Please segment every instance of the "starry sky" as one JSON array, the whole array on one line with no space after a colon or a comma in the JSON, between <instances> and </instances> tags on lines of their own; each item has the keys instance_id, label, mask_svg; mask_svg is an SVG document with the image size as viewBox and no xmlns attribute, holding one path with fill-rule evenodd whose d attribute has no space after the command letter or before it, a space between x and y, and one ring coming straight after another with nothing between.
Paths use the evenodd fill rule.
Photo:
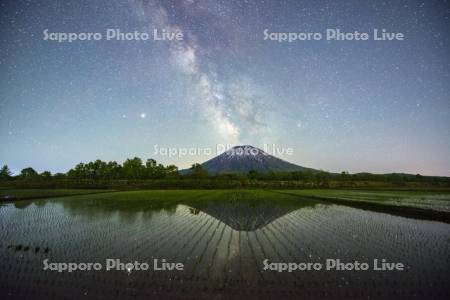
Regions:
<instances>
[{"instance_id":1,"label":"starry sky","mask_svg":"<svg viewBox=\"0 0 450 300\"><path fill-rule=\"evenodd\" d=\"M217 144L248 144L263 148L264 144L293 149L293 155L276 155L296 164L334 172L342 171L383 173L400 172L450 176L450 5L448 1L318 1L152 0L108 1L104 0L52 1L23 1L7 0L0 3L0 165L7 164L14 173L29 165L40 171L65 172L78 163L97 159L123 161L129 157L154 158L160 162L184 168L212 157L217 154L170 157L155 153L155 147L215 148ZM329 28L338 28L345 32L372 32L374 28L403 33L404 41L298 41L290 43L265 40L263 32L324 32ZM154 29L183 33L183 41L121 41L111 40L62 42L43 40L43 32L104 32L109 28L152 33Z\"/></svg>"}]
</instances>

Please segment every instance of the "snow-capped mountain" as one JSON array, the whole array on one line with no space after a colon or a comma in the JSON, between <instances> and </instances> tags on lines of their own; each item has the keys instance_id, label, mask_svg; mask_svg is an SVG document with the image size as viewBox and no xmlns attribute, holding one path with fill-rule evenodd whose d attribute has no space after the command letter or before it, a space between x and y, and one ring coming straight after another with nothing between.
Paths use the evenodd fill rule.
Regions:
<instances>
[{"instance_id":1,"label":"snow-capped mountain","mask_svg":"<svg viewBox=\"0 0 450 300\"><path fill-rule=\"evenodd\" d=\"M208 171L209 174L226 173L241 173L251 171L249 170L254 170L258 172L270 172L268 171L281 172L315 170L293 164L273 156L258 148L248 145L244 145L242 146L236 146L221 154L207 161L202 164L203 168Z\"/></svg>"}]
</instances>

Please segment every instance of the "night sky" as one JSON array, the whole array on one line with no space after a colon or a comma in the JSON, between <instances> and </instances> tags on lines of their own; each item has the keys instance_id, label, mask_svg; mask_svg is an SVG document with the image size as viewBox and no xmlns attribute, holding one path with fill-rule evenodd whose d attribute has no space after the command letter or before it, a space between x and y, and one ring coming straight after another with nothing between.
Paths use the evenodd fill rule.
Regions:
<instances>
[{"instance_id":1,"label":"night sky","mask_svg":"<svg viewBox=\"0 0 450 300\"><path fill-rule=\"evenodd\" d=\"M450 176L450 5L448 1L222 1L207 0L163 1L23 1L9 0L0 3L0 165L7 164L16 173L29 165L40 171L65 172L78 163L97 159L123 161L129 157L155 158L159 162L185 167L213 156L168 157L154 154L154 147L214 147L218 144L248 144L261 147L265 144L294 148L294 156L276 155L296 164L336 172L342 171L383 173L400 172ZM263 32L324 32L328 28L338 28L345 32L358 31L372 33L373 29L404 33L404 41L297 41L289 43L265 40ZM109 27L125 32L151 32L155 29L183 33L183 41L114 41L110 40L62 42L44 40L43 32L105 32Z\"/></svg>"}]
</instances>

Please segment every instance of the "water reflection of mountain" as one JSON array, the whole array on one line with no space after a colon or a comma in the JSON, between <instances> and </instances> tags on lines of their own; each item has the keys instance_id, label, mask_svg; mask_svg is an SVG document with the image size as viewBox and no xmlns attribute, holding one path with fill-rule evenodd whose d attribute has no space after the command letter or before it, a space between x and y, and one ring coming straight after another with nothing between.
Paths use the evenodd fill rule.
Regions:
<instances>
[{"instance_id":1,"label":"water reflection of mountain","mask_svg":"<svg viewBox=\"0 0 450 300\"><path fill-rule=\"evenodd\" d=\"M225 203L211 203L206 206L200 207L199 208L193 207L189 210L193 214L198 214L200 211L224 223L233 229L239 231L254 231L262 228L279 218L280 218L300 208L297 206L278 206L268 202L264 202L258 205L252 205L245 203L235 203L231 204Z\"/></svg>"},{"instance_id":2,"label":"water reflection of mountain","mask_svg":"<svg viewBox=\"0 0 450 300\"><path fill-rule=\"evenodd\" d=\"M187 203L182 202L154 203L151 201L98 201L91 199L86 199L81 201L53 201L63 206L65 211L71 215L82 216L89 219L108 218L118 217L122 221L130 222L132 223L139 219L148 221L156 216L168 215L185 216L185 213L192 215L198 215L202 217L209 216L223 223L233 229L239 231L255 231L288 214L301 208L314 206L317 202L289 200L277 201L273 200L241 199L238 200L234 199L222 201L206 200L194 201Z\"/></svg>"}]
</instances>

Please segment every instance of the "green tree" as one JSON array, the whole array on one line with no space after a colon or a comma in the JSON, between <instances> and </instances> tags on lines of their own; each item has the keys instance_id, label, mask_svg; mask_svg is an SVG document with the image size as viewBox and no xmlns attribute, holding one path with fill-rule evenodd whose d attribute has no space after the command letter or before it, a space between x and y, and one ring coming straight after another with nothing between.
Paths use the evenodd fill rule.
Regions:
<instances>
[{"instance_id":1,"label":"green tree","mask_svg":"<svg viewBox=\"0 0 450 300\"><path fill-rule=\"evenodd\" d=\"M72 169L67 173L68 177L74 179L86 179L87 177L87 169L84 163L79 163Z\"/></svg>"},{"instance_id":2,"label":"green tree","mask_svg":"<svg viewBox=\"0 0 450 300\"><path fill-rule=\"evenodd\" d=\"M145 166L145 172L146 178L156 178L157 168L157 164L156 160L152 159L147 159Z\"/></svg>"},{"instance_id":3,"label":"green tree","mask_svg":"<svg viewBox=\"0 0 450 300\"><path fill-rule=\"evenodd\" d=\"M63 173L55 173L52 177L55 179L61 179L59 180L63 179L66 179L67 177L67 175Z\"/></svg>"},{"instance_id":4,"label":"green tree","mask_svg":"<svg viewBox=\"0 0 450 300\"><path fill-rule=\"evenodd\" d=\"M9 167L6 165L4 165L0 170L0 180L3 180L10 179L12 174L10 171Z\"/></svg>"},{"instance_id":5,"label":"green tree","mask_svg":"<svg viewBox=\"0 0 450 300\"><path fill-rule=\"evenodd\" d=\"M109 179L120 179L122 170L122 166L115 161L111 161L107 163L106 168L106 177Z\"/></svg>"},{"instance_id":6,"label":"green tree","mask_svg":"<svg viewBox=\"0 0 450 300\"><path fill-rule=\"evenodd\" d=\"M179 173L178 172L178 167L174 165L168 165L165 169L166 176L169 177L178 177Z\"/></svg>"},{"instance_id":7,"label":"green tree","mask_svg":"<svg viewBox=\"0 0 450 300\"><path fill-rule=\"evenodd\" d=\"M208 172L203 168L201 164L196 163L192 165L190 169L191 171L192 176L196 178L203 178L208 177Z\"/></svg>"},{"instance_id":8,"label":"green tree","mask_svg":"<svg viewBox=\"0 0 450 300\"><path fill-rule=\"evenodd\" d=\"M87 165L87 169L88 175L90 179L103 179L106 177L107 171L107 163L102 161L98 159L97 160L93 162L89 162Z\"/></svg>"},{"instance_id":9,"label":"green tree","mask_svg":"<svg viewBox=\"0 0 450 300\"><path fill-rule=\"evenodd\" d=\"M25 179L34 179L39 177L38 173L33 169L34 168L29 167L21 170L20 177L24 178Z\"/></svg>"},{"instance_id":10,"label":"green tree","mask_svg":"<svg viewBox=\"0 0 450 300\"><path fill-rule=\"evenodd\" d=\"M165 177L166 175L166 168L161 164L159 164L156 166L154 178L160 179Z\"/></svg>"},{"instance_id":11,"label":"green tree","mask_svg":"<svg viewBox=\"0 0 450 300\"><path fill-rule=\"evenodd\" d=\"M124 177L127 179L139 179L144 177L145 173L145 168L143 164L141 159L139 157L135 157L132 159L127 159L123 164L122 170L123 170Z\"/></svg>"},{"instance_id":12,"label":"green tree","mask_svg":"<svg viewBox=\"0 0 450 300\"><path fill-rule=\"evenodd\" d=\"M50 171L45 171L41 173L40 176L41 177L44 179L51 179L52 175Z\"/></svg>"}]
</instances>

